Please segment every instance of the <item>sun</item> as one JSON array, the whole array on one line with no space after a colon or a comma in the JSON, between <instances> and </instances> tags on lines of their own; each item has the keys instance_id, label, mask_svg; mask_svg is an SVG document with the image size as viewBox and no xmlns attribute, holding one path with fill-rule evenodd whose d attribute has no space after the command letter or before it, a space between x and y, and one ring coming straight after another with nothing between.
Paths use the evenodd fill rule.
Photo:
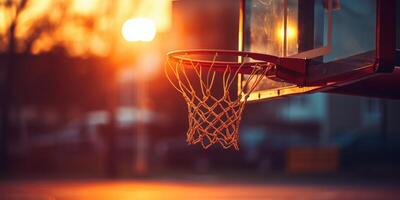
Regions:
<instances>
[{"instance_id":1,"label":"sun","mask_svg":"<svg viewBox=\"0 0 400 200\"><path fill-rule=\"evenodd\" d=\"M131 42L140 42L138 41L147 42L151 41L155 38L156 32L156 26L153 20L145 18L134 18L126 21L124 23L122 27L122 34L125 40Z\"/></svg>"}]
</instances>

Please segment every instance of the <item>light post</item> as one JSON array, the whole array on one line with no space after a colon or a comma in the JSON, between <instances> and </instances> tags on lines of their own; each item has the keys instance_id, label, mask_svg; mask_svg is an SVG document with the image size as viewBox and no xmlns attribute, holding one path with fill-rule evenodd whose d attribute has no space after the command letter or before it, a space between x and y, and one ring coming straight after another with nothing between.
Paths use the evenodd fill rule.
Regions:
<instances>
[{"instance_id":1,"label":"light post","mask_svg":"<svg viewBox=\"0 0 400 200\"><path fill-rule=\"evenodd\" d=\"M140 70L136 71L135 81L136 85L136 103L141 114L137 123L136 128L136 153L133 165L134 170L137 175L146 175L148 167L147 161L148 141L146 122L144 115L143 117L144 112L149 110L148 96L147 91L147 79L149 78L149 74L145 73L147 72L146 68L151 68L152 66L147 62L146 58L147 58L146 54L141 54L140 56L136 56L136 59L143 59L137 62ZM125 40L129 42L151 42L154 38L156 34L156 27L154 23L151 19L143 18L134 18L126 21L123 25L122 30L122 34ZM139 53L136 50L135 53Z\"/></svg>"}]
</instances>

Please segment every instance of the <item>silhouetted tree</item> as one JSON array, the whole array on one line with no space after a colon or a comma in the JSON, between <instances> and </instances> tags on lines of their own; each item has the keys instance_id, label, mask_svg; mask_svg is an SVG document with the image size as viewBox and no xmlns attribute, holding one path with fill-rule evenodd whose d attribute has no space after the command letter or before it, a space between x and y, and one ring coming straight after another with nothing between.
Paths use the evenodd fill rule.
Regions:
<instances>
[{"instance_id":1,"label":"silhouetted tree","mask_svg":"<svg viewBox=\"0 0 400 200\"><path fill-rule=\"evenodd\" d=\"M14 10L16 11L10 16L12 18L7 32L8 44L7 52L8 60L7 58L8 63L2 67L1 71L3 75L0 80L1 105L1 119L0 140L0 169L3 173L7 168L8 159L7 156L7 143L9 135L11 130L10 123L10 106L12 102L12 93L13 93L11 85L14 79L15 75L15 69L14 60L16 45L16 28L18 23L18 19L20 15L23 11L27 4L28 0L16 1L8 0L3 3L2 7L3 6L11 11Z\"/></svg>"}]
</instances>

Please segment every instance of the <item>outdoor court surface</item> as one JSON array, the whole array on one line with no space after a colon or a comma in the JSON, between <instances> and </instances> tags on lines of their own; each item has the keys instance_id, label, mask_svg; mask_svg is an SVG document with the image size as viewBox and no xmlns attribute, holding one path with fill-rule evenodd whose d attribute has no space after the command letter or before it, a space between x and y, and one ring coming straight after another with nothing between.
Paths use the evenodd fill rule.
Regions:
<instances>
[{"instance_id":1,"label":"outdoor court surface","mask_svg":"<svg viewBox=\"0 0 400 200\"><path fill-rule=\"evenodd\" d=\"M128 180L124 181L20 181L12 182L0 181L0 200L88 200L92 199L99 200L142 199L149 199L153 200L170 199L176 199L180 200L187 199L213 199L228 200L241 199L292 200L337 200L388 199L400 199L400 192L398 187L384 186L358 186L340 185L300 184L249 184L227 183L212 183L180 181L133 181Z\"/></svg>"}]
</instances>

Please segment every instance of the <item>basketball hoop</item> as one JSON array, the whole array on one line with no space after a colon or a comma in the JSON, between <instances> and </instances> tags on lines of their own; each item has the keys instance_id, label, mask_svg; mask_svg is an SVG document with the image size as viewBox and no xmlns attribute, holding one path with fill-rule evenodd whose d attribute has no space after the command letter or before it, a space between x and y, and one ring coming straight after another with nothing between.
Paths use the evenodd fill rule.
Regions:
<instances>
[{"instance_id":1,"label":"basketball hoop","mask_svg":"<svg viewBox=\"0 0 400 200\"><path fill-rule=\"evenodd\" d=\"M182 51L175 51L168 53L165 69L166 76L171 83L182 95L187 104L189 126L187 132L187 140L188 144L194 144L199 143L206 149L212 145L218 143L225 149L233 146L237 151L239 148L238 142L239 138L238 132L242 114L249 95L269 72L276 68L279 58L274 56L256 53L224 50L186 50ZM235 99L230 93L239 74L246 74L247 78L244 83L246 86L247 90L239 89ZM220 84L219 91L217 84Z\"/></svg>"}]
</instances>

